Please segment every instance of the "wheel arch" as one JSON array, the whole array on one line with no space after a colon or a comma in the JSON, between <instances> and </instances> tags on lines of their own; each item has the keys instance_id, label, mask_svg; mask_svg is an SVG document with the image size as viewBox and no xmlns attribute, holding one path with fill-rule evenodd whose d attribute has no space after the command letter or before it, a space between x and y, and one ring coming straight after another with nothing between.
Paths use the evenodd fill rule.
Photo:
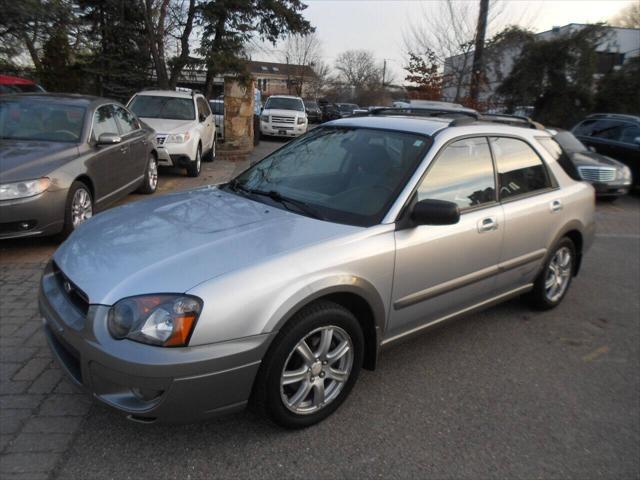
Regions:
<instances>
[{"instance_id":1,"label":"wheel arch","mask_svg":"<svg viewBox=\"0 0 640 480\"><path fill-rule=\"evenodd\" d=\"M361 325L365 340L365 351L363 367L370 370L374 370L376 366L380 342L385 323L385 305L373 285L362 279L354 279L355 281L349 284L343 284L328 286L316 290L293 303L279 319L273 330L278 331L300 311L307 306L322 300L330 301L342 306L351 312Z\"/></svg>"},{"instance_id":2,"label":"wheel arch","mask_svg":"<svg viewBox=\"0 0 640 480\"><path fill-rule=\"evenodd\" d=\"M78 181L83 183L89 188L95 208L96 196L95 187L94 183L90 177L86 174L81 174L74 179L74 181Z\"/></svg>"},{"instance_id":3,"label":"wheel arch","mask_svg":"<svg viewBox=\"0 0 640 480\"><path fill-rule=\"evenodd\" d=\"M573 275L575 276L579 273L583 255L583 253L587 245L588 238L588 232L586 232L583 224L577 220L573 220L565 225L554 238L550 246L549 251L561 238L568 237L573 243L576 250L576 261L573 270Z\"/></svg>"}]
</instances>

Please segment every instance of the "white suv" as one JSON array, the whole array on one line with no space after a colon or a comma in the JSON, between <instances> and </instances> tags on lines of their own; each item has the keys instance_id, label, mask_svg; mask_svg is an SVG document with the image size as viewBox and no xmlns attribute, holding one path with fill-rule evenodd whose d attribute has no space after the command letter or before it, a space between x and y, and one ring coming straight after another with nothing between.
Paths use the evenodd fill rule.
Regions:
<instances>
[{"instance_id":1,"label":"white suv","mask_svg":"<svg viewBox=\"0 0 640 480\"><path fill-rule=\"evenodd\" d=\"M204 95L193 92L182 92L166 90L146 91L137 93L130 99L127 105L134 113L157 132L156 138L157 142L158 162L159 166L173 166L186 168L188 176L195 177L200 175L202 159L212 161L215 157L216 141L214 117Z\"/></svg>"},{"instance_id":2,"label":"white suv","mask_svg":"<svg viewBox=\"0 0 640 480\"><path fill-rule=\"evenodd\" d=\"M307 132L308 122L303 101L300 97L279 95L270 97L266 102L260 118L260 131L262 135L268 135L290 137L297 137Z\"/></svg>"}]
</instances>

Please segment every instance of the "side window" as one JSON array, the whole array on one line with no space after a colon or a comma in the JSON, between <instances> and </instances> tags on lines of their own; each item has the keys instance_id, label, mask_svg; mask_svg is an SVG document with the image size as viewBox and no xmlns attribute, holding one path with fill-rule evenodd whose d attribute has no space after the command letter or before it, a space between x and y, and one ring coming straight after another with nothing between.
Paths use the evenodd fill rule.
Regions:
<instances>
[{"instance_id":1,"label":"side window","mask_svg":"<svg viewBox=\"0 0 640 480\"><path fill-rule=\"evenodd\" d=\"M198 112L199 116L203 114L207 118L211 113L210 109L206 100L202 97L197 97L196 102L197 102Z\"/></svg>"},{"instance_id":2,"label":"side window","mask_svg":"<svg viewBox=\"0 0 640 480\"><path fill-rule=\"evenodd\" d=\"M457 141L449 145L436 157L435 162L429 169L425 178L420 185L417 192L418 200L431 199L450 201L456 203L461 209L477 206L495 201L495 181L493 164L487 140L485 137L479 138L470 138Z\"/></svg>"},{"instance_id":3,"label":"side window","mask_svg":"<svg viewBox=\"0 0 640 480\"><path fill-rule=\"evenodd\" d=\"M118 106L114 106L115 116L117 122L121 130L123 135L125 135L140 128L139 125L135 117L128 111L123 108Z\"/></svg>"},{"instance_id":4,"label":"side window","mask_svg":"<svg viewBox=\"0 0 640 480\"><path fill-rule=\"evenodd\" d=\"M97 109L94 115L93 122L93 139L96 140L104 133L109 133L118 135L120 134L116 122L112 106L106 105Z\"/></svg>"},{"instance_id":5,"label":"side window","mask_svg":"<svg viewBox=\"0 0 640 480\"><path fill-rule=\"evenodd\" d=\"M563 169L572 179L580 181L582 179L577 170L575 165L556 140L550 137L536 137L536 139L544 148L560 165Z\"/></svg>"},{"instance_id":6,"label":"side window","mask_svg":"<svg viewBox=\"0 0 640 480\"><path fill-rule=\"evenodd\" d=\"M538 190L545 189L551 186L546 169L539 156L526 142L512 138L492 137L490 141L496 161L498 173L499 189L501 199L506 199L525 194Z\"/></svg>"}]
</instances>

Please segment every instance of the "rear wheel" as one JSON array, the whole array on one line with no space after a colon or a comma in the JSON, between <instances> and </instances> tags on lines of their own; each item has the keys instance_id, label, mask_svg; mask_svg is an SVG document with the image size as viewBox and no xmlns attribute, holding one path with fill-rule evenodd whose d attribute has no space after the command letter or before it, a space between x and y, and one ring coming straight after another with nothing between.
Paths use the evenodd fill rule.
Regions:
<instances>
[{"instance_id":1,"label":"rear wheel","mask_svg":"<svg viewBox=\"0 0 640 480\"><path fill-rule=\"evenodd\" d=\"M158 165L157 160L154 154L150 154L149 157L145 174L142 184L138 190L141 193L148 194L152 194L157 190L158 180Z\"/></svg>"},{"instance_id":2,"label":"rear wheel","mask_svg":"<svg viewBox=\"0 0 640 480\"><path fill-rule=\"evenodd\" d=\"M196 155L195 161L189 163L186 168L188 177L196 177L200 176L202 159L201 156L201 146L199 145L197 150Z\"/></svg>"},{"instance_id":3,"label":"rear wheel","mask_svg":"<svg viewBox=\"0 0 640 480\"><path fill-rule=\"evenodd\" d=\"M576 258L575 246L570 238L564 237L555 245L547 259L543 268L534 283L534 288L526 297L531 306L538 309L543 310L551 309L559 305L568 290L572 279Z\"/></svg>"},{"instance_id":4,"label":"rear wheel","mask_svg":"<svg viewBox=\"0 0 640 480\"><path fill-rule=\"evenodd\" d=\"M274 422L286 428L303 428L319 422L334 412L349 394L358 377L363 358L364 342L361 327L351 312L332 302L322 301L309 306L297 314L279 333L263 362L254 390L254 403Z\"/></svg>"}]
</instances>

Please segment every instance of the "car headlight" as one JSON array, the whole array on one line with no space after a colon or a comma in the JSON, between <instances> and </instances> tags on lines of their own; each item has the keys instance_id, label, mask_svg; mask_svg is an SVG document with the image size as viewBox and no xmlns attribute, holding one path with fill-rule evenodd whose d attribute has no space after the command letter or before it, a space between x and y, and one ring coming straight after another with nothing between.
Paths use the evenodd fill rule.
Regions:
<instances>
[{"instance_id":1,"label":"car headlight","mask_svg":"<svg viewBox=\"0 0 640 480\"><path fill-rule=\"evenodd\" d=\"M305 123L306 121L306 117L298 117L297 120L297 124L300 125Z\"/></svg>"},{"instance_id":2,"label":"car headlight","mask_svg":"<svg viewBox=\"0 0 640 480\"><path fill-rule=\"evenodd\" d=\"M178 144L187 142L190 138L190 134L191 133L188 132L181 134L171 134L166 137L165 143L176 143Z\"/></svg>"},{"instance_id":3,"label":"car headlight","mask_svg":"<svg viewBox=\"0 0 640 480\"><path fill-rule=\"evenodd\" d=\"M269 116L267 115L261 115L261 117L260 117L262 122L269 123Z\"/></svg>"},{"instance_id":4,"label":"car headlight","mask_svg":"<svg viewBox=\"0 0 640 480\"><path fill-rule=\"evenodd\" d=\"M111 307L108 316L108 330L115 339L122 339L126 338L148 344L169 347L178 347L187 345L202 308L202 300L194 296L170 294L160 294L156 295L145 295L126 298L121 300Z\"/></svg>"},{"instance_id":5,"label":"car headlight","mask_svg":"<svg viewBox=\"0 0 640 480\"><path fill-rule=\"evenodd\" d=\"M617 170L617 179L620 180L624 181L624 183L631 183L632 181L632 174L630 168L626 166L625 166Z\"/></svg>"},{"instance_id":6,"label":"car headlight","mask_svg":"<svg viewBox=\"0 0 640 480\"><path fill-rule=\"evenodd\" d=\"M17 199L29 197L37 195L47 190L51 182L49 178L44 177L39 179L5 184L0 184L0 201L5 200Z\"/></svg>"}]
</instances>

